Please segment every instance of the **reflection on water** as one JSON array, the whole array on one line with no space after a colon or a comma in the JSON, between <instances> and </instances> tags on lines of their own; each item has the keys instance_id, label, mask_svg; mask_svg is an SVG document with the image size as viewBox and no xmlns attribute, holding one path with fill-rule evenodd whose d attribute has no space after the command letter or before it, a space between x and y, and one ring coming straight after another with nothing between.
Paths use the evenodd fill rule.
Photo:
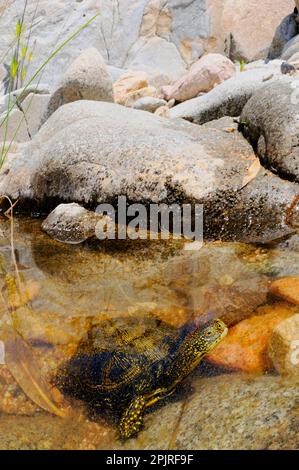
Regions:
<instances>
[{"instance_id":1,"label":"reflection on water","mask_svg":"<svg viewBox=\"0 0 299 470\"><path fill-rule=\"evenodd\" d=\"M299 275L299 251L287 243L267 248L234 243L207 243L199 252L184 252L182 241L99 242L92 240L83 245L75 246L64 245L52 240L40 230L40 220L15 220L15 253L20 275L28 293L28 302L22 302L16 298L13 302L19 331L32 347L41 362L41 367L46 376L52 377L61 365L72 356L90 329L96 327L108 319L137 319L142 326L143 314L151 315L160 324L176 329L189 322L198 321L203 318L220 317L231 327L256 313L259 306L276 302L269 295L269 284L273 278L290 275ZM50 446L64 447L51 440L53 429L62 428L59 419L43 412L26 397L14 382L5 366L0 366L0 386L3 390L0 408L4 413L2 424L8 426L8 416L19 422L21 430L24 414L31 417L30 426L40 426L41 420ZM83 448L107 446L107 442L115 439L113 427L101 423L86 421L80 431L81 441L63 444L68 448ZM10 254L9 223L3 219L1 223L0 255L3 268L1 276L1 291L5 302L8 294L5 276L15 273ZM181 400L170 400L168 405L149 415L148 420L155 420L155 414L161 416L160 440L162 448L171 422L180 419L179 413ZM204 376L213 376L207 386L214 380L228 376L229 371L219 371L205 362L192 377L191 384L196 389L198 380ZM6 309L2 306L0 312L0 339L9 322ZM143 432L137 443L142 448L152 445L153 435ZM32 438L28 438L28 446L44 447L37 443L32 430ZM13 442L12 446L21 446L20 442ZM235 380L241 381L238 374ZM198 433L195 429L189 432Z\"/></svg>"}]
</instances>

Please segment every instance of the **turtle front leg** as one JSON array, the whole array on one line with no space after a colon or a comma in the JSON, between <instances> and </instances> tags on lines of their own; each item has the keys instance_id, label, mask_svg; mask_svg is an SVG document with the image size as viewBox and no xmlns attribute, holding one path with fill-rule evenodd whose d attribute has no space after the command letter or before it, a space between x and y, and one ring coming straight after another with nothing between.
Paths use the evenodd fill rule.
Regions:
<instances>
[{"instance_id":1,"label":"turtle front leg","mask_svg":"<svg viewBox=\"0 0 299 470\"><path fill-rule=\"evenodd\" d=\"M138 396L130 403L128 407L123 414L120 421L119 428L120 434L122 439L128 439L136 435L140 430L142 426L143 422L143 417L146 406L146 399L142 396Z\"/></svg>"}]
</instances>

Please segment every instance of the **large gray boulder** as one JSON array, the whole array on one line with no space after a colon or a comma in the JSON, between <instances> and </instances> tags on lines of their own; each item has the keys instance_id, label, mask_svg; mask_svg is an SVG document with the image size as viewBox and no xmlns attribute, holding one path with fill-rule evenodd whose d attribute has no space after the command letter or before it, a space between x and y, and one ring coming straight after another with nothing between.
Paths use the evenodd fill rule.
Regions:
<instances>
[{"instance_id":1,"label":"large gray boulder","mask_svg":"<svg viewBox=\"0 0 299 470\"><path fill-rule=\"evenodd\" d=\"M170 115L173 118L183 118L197 124L202 124L206 122L226 116L239 116L243 108L254 92L258 90L267 80L270 81L276 76L280 74L280 64L270 65L266 66L261 66L255 69L250 69L240 73L236 76L222 83L206 94L180 104L171 110Z\"/></svg>"},{"instance_id":2,"label":"large gray boulder","mask_svg":"<svg viewBox=\"0 0 299 470\"><path fill-rule=\"evenodd\" d=\"M104 102L79 101L61 107L53 114L30 144L17 156L5 163L0 175L0 193L9 195L12 199L31 200L31 207L35 201L43 205L53 200L63 202L76 202L91 206L104 202L115 201L116 196L125 195L130 202L153 203L204 203L206 236L256 240L268 240L290 232L284 223L284 213L298 191L298 186L285 182L262 170L258 176L254 170L258 162L250 146L238 131L226 126L202 127L180 120L169 120L147 113Z\"/></svg>"},{"instance_id":3,"label":"large gray boulder","mask_svg":"<svg viewBox=\"0 0 299 470\"><path fill-rule=\"evenodd\" d=\"M298 24L296 20L297 16L297 13L293 13L285 17L277 28L269 50L267 59L272 60L277 58L280 57L284 48L289 41L298 34L299 30Z\"/></svg>"},{"instance_id":4,"label":"large gray boulder","mask_svg":"<svg viewBox=\"0 0 299 470\"><path fill-rule=\"evenodd\" d=\"M255 149L263 164L277 173L282 177L291 181L299 182L299 150L298 146L299 130L299 117L298 113L299 91L299 82L298 78L283 77L271 83L266 85L256 92L248 102L244 108L240 119L244 134L248 138Z\"/></svg>"}]
</instances>

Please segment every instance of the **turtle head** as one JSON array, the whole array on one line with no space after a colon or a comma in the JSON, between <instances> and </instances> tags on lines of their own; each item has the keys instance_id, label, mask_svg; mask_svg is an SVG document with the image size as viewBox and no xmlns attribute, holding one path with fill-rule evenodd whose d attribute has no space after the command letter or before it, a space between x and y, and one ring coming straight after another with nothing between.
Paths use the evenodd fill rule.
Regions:
<instances>
[{"instance_id":1,"label":"turtle head","mask_svg":"<svg viewBox=\"0 0 299 470\"><path fill-rule=\"evenodd\" d=\"M210 353L215 346L226 336L228 329L222 320L218 319L214 319L205 324L192 329L185 337L181 345L178 358L184 363L185 370L190 372L193 368L197 366L203 357Z\"/></svg>"},{"instance_id":2,"label":"turtle head","mask_svg":"<svg viewBox=\"0 0 299 470\"><path fill-rule=\"evenodd\" d=\"M197 352L203 356L209 353L226 335L228 331L227 327L223 321L219 319L209 321L207 324L198 328L192 335L193 337L191 341L195 353Z\"/></svg>"}]
</instances>

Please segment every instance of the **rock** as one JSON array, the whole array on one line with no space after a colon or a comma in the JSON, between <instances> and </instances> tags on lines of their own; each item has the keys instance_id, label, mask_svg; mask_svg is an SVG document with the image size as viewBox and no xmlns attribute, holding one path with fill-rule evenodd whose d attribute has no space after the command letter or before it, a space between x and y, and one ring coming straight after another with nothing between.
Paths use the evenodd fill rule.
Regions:
<instances>
[{"instance_id":1,"label":"rock","mask_svg":"<svg viewBox=\"0 0 299 470\"><path fill-rule=\"evenodd\" d=\"M84 450L106 449L115 444L115 433L113 429L103 425L78 418L64 419L45 413L40 413L33 416L19 416L21 417L1 415L0 422L0 445L3 449L10 450L52 450L56 449L67 450ZM11 434L6 434L10 428Z\"/></svg>"},{"instance_id":2,"label":"rock","mask_svg":"<svg viewBox=\"0 0 299 470\"><path fill-rule=\"evenodd\" d=\"M294 380L283 380L275 376L256 377L245 375L222 375L215 377L203 377L193 380L193 394L178 402L171 403L156 411L148 414L145 418L145 428L136 439L131 439L122 446L118 445L118 449L134 450L145 449L174 449L229 450L244 449L248 450L283 449L296 449L299 444L299 423L297 407L298 387L298 382Z\"/></svg>"},{"instance_id":3,"label":"rock","mask_svg":"<svg viewBox=\"0 0 299 470\"><path fill-rule=\"evenodd\" d=\"M176 46L176 45L159 37L155 36L156 37L140 37L130 50L128 56L126 63L131 70L144 70L148 75L151 82L157 86L171 83L176 80L186 72L186 64Z\"/></svg>"},{"instance_id":4,"label":"rock","mask_svg":"<svg viewBox=\"0 0 299 470\"><path fill-rule=\"evenodd\" d=\"M298 186L282 180L263 170L249 184L245 183L253 165L258 162L249 145L239 132L229 133L225 131L197 126L182 120L166 120L151 114L109 103L89 101L79 101L64 106L58 109L18 158L6 162L1 170L0 193L9 195L14 199L37 201L41 204L46 204L54 198L62 202L74 201L95 206L100 203L114 200L119 195L124 195L132 202L151 203L186 203L190 201L204 204L206 236L213 238L256 240L268 240L292 232L285 224L285 214L292 200L298 192Z\"/></svg>"},{"instance_id":5,"label":"rock","mask_svg":"<svg viewBox=\"0 0 299 470\"><path fill-rule=\"evenodd\" d=\"M267 371L272 368L272 363L267 351L269 342L274 328L282 321L294 315L295 309L287 304L276 304L271 306L260 307L257 311L257 315L245 320L230 328L227 336L212 352L207 358L213 363L223 367L244 372L259 373Z\"/></svg>"},{"instance_id":6,"label":"rock","mask_svg":"<svg viewBox=\"0 0 299 470\"><path fill-rule=\"evenodd\" d=\"M26 397L25 393L22 390L17 384L13 378L6 365L0 365L0 412L2 416L3 414L16 416L17 415L22 415L31 416L35 414L40 410L38 406Z\"/></svg>"},{"instance_id":7,"label":"rock","mask_svg":"<svg viewBox=\"0 0 299 470\"><path fill-rule=\"evenodd\" d=\"M281 66L281 73L285 75L289 74L290 75L294 75L292 74L296 73L296 67L293 65L287 62L283 62Z\"/></svg>"},{"instance_id":8,"label":"rock","mask_svg":"<svg viewBox=\"0 0 299 470\"><path fill-rule=\"evenodd\" d=\"M0 114L6 112L8 108L8 103L10 108L18 99L18 103L22 105L22 104L28 96L33 94L38 95L51 95L51 90L49 85L45 84L37 83L39 84L34 84L27 86L29 87L19 89L7 94L2 96L0 95Z\"/></svg>"},{"instance_id":9,"label":"rock","mask_svg":"<svg viewBox=\"0 0 299 470\"><path fill-rule=\"evenodd\" d=\"M14 416L0 415L0 449L23 449L84 450L90 449L133 450L168 450L170 446L174 450L184 449L189 450L235 450L239 449L252 450L296 450L298 446L299 423L297 407L298 389L298 381L274 376L256 377L245 375L222 375L214 377L196 377L193 381L193 394L189 393L184 399L180 397L145 415L145 427L136 438L123 442L117 440L115 429L105 423L88 421L86 418L67 420L43 413L33 416Z\"/></svg>"},{"instance_id":10,"label":"rock","mask_svg":"<svg viewBox=\"0 0 299 470\"><path fill-rule=\"evenodd\" d=\"M272 334L269 346L269 354L276 370L283 375L289 375L296 376L299 380L299 313L282 322L276 326Z\"/></svg>"},{"instance_id":11,"label":"rock","mask_svg":"<svg viewBox=\"0 0 299 470\"><path fill-rule=\"evenodd\" d=\"M286 44L283 50L281 55L281 59L284 60L288 61L292 59L290 58L299 52L299 35L296 35L295 37Z\"/></svg>"},{"instance_id":12,"label":"rock","mask_svg":"<svg viewBox=\"0 0 299 470\"><path fill-rule=\"evenodd\" d=\"M114 83L122 76L128 72L126 69L121 68L108 65L107 68L110 75L112 79L113 83Z\"/></svg>"},{"instance_id":13,"label":"rock","mask_svg":"<svg viewBox=\"0 0 299 470\"><path fill-rule=\"evenodd\" d=\"M123 104L124 106L128 94L149 86L148 78L146 72L136 71L128 71L123 75L115 82L113 87L114 91L115 102L119 104Z\"/></svg>"},{"instance_id":14,"label":"rock","mask_svg":"<svg viewBox=\"0 0 299 470\"><path fill-rule=\"evenodd\" d=\"M158 116L166 118L169 118L170 116L170 110L168 106L169 105L164 105L160 107L155 111L155 115Z\"/></svg>"},{"instance_id":15,"label":"rock","mask_svg":"<svg viewBox=\"0 0 299 470\"><path fill-rule=\"evenodd\" d=\"M297 13L292 13L284 18L283 20L277 28L269 50L268 57L269 60L272 60L281 56L284 48L289 41L299 33L298 23L296 21Z\"/></svg>"},{"instance_id":16,"label":"rock","mask_svg":"<svg viewBox=\"0 0 299 470\"><path fill-rule=\"evenodd\" d=\"M167 104L165 100L158 98L147 96L148 97L143 97L134 102L132 106L135 109L146 111L153 113L159 108Z\"/></svg>"},{"instance_id":17,"label":"rock","mask_svg":"<svg viewBox=\"0 0 299 470\"><path fill-rule=\"evenodd\" d=\"M298 52L294 54L290 57L289 62L291 64L295 66L297 70L299 67L298 68L299 62L299 52Z\"/></svg>"},{"instance_id":18,"label":"rock","mask_svg":"<svg viewBox=\"0 0 299 470\"><path fill-rule=\"evenodd\" d=\"M0 126L0 142L5 140L8 145L11 141L18 142L25 142L30 140L37 132L41 125L44 114L47 110L50 98L50 95L45 94L29 93L23 101L14 107L9 116L8 122L8 126L4 125ZM0 123L5 116L5 113L0 116Z\"/></svg>"},{"instance_id":19,"label":"rock","mask_svg":"<svg viewBox=\"0 0 299 470\"><path fill-rule=\"evenodd\" d=\"M287 277L285 278L279 279L273 282L269 291L274 295L294 304L299 305L299 277Z\"/></svg>"},{"instance_id":20,"label":"rock","mask_svg":"<svg viewBox=\"0 0 299 470\"><path fill-rule=\"evenodd\" d=\"M98 222L104 218L100 215L87 210L78 204L74 203L69 204L61 204L54 209L43 222L42 229L49 235L56 240L66 243L76 244L82 242L95 235L95 227ZM110 220L107 216L107 221Z\"/></svg>"},{"instance_id":21,"label":"rock","mask_svg":"<svg viewBox=\"0 0 299 470\"><path fill-rule=\"evenodd\" d=\"M244 135L248 138L256 151L263 165L272 169L287 180L299 182L299 155L297 143L299 134L298 121L298 89L299 82L296 78L282 76L281 78L265 85L254 94L243 109L240 120Z\"/></svg>"},{"instance_id":22,"label":"rock","mask_svg":"<svg viewBox=\"0 0 299 470\"><path fill-rule=\"evenodd\" d=\"M235 325L241 321L252 316L257 308L267 302L268 288L269 282L266 276L260 273L261 265L267 262L267 256L260 250L254 250L247 245L216 244L218 242L205 244L198 252L191 255L168 261L165 268L161 273L162 277L172 291L177 293L180 297L185 298L184 309L175 308L176 312L171 323L177 326L185 315L185 322L198 319L203 320L202 316L206 317L207 312L212 312L212 316L220 318L229 326ZM170 312L165 311L154 313L162 320L170 323Z\"/></svg>"},{"instance_id":23,"label":"rock","mask_svg":"<svg viewBox=\"0 0 299 470\"><path fill-rule=\"evenodd\" d=\"M235 66L228 58L220 54L207 54L193 64L188 72L170 87L162 88L162 92L167 100L174 99L177 101L186 101L199 95L199 93L211 91L216 86L235 75L236 71Z\"/></svg>"},{"instance_id":24,"label":"rock","mask_svg":"<svg viewBox=\"0 0 299 470\"><path fill-rule=\"evenodd\" d=\"M157 87L175 81L186 72L187 68L205 52L221 52L235 60L241 57L249 61L270 44L275 27L294 7L294 0L265 0L261 2L254 0L238 0L237 4L232 0L198 0L194 1L176 0L165 3L165 0L126 0L109 2L101 0L78 1L68 0L53 0L49 3L44 0L36 8L34 4L28 5L27 13L29 23L34 17L38 22L31 35L31 45L34 49L33 59L29 65L28 76L32 75L57 46L57 37L61 44L87 21L100 11L100 15L52 59L43 73L44 80L56 87L60 81L66 69L78 56L78 52L91 47L96 47L109 65L117 68L145 70L150 74L151 84ZM3 57L11 43L11 33L22 10L24 0L15 0L1 16L0 35L0 57ZM263 19L263 27L256 29L256 11ZM61 32L61 18L67 19L66 27ZM10 56L5 65L9 64Z\"/></svg>"},{"instance_id":25,"label":"rock","mask_svg":"<svg viewBox=\"0 0 299 470\"><path fill-rule=\"evenodd\" d=\"M247 70L238 74L222 83L205 95L201 96L180 104L171 109L171 117L176 118L180 117L195 123L200 124L226 116L239 116L243 108L254 92L264 85L264 80L273 80L275 76L280 75L280 65L271 67L270 63L268 66Z\"/></svg>"},{"instance_id":26,"label":"rock","mask_svg":"<svg viewBox=\"0 0 299 470\"><path fill-rule=\"evenodd\" d=\"M263 0L263 3L256 0L238 0L237 2L233 0L210 0L209 3L211 36L212 34L213 38L209 38L209 45L213 45L213 51L222 52L233 61L237 61L243 58L246 62L250 62L262 54L264 54L265 49L267 55L274 32L277 26L285 16L292 12L294 8L294 0ZM257 27L257 10L260 18L263 18L263 27Z\"/></svg>"},{"instance_id":27,"label":"rock","mask_svg":"<svg viewBox=\"0 0 299 470\"><path fill-rule=\"evenodd\" d=\"M83 51L75 61L70 66L64 75L62 80L57 89L52 94L44 120L48 119L51 114L62 105L79 100L89 100L114 102L112 79L108 71L104 60L96 48L90 48Z\"/></svg>"},{"instance_id":28,"label":"rock","mask_svg":"<svg viewBox=\"0 0 299 470\"><path fill-rule=\"evenodd\" d=\"M124 105L128 107L133 107L134 103L140 99L145 97L149 97L154 98L157 96L157 90L156 88L151 86L146 86L148 87L141 88L135 91L125 94Z\"/></svg>"}]
</instances>

